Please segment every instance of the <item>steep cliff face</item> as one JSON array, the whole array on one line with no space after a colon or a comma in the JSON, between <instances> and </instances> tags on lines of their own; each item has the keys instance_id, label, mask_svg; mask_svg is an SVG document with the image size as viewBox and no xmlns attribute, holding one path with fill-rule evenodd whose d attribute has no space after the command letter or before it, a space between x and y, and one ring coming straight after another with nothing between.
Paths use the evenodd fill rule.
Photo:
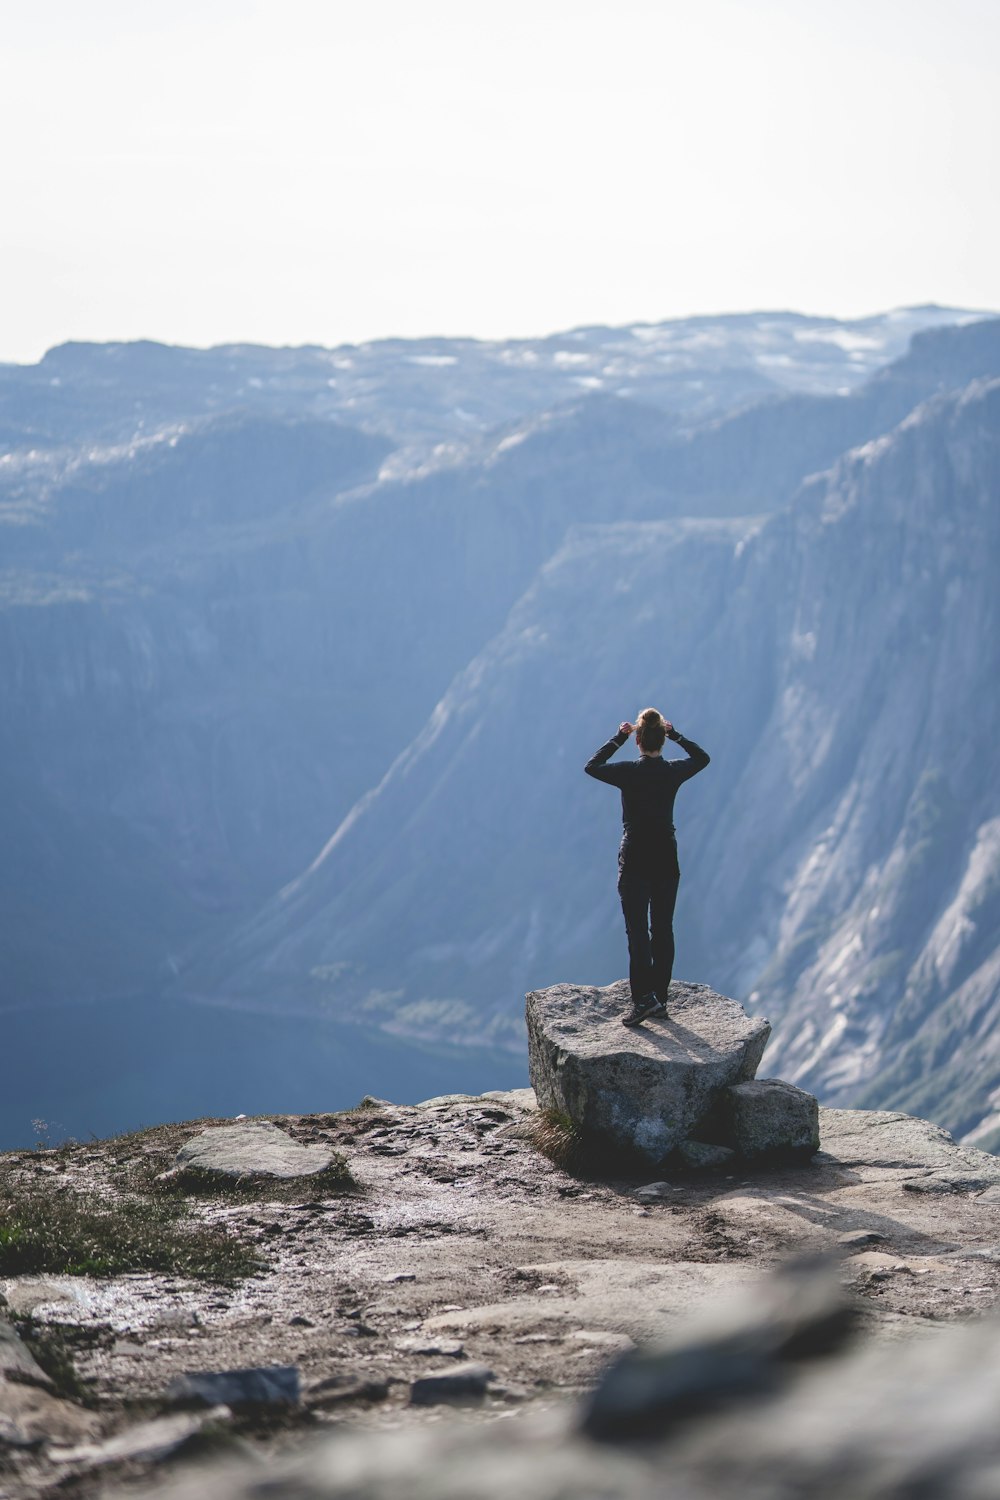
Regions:
<instances>
[{"instance_id":1,"label":"steep cliff face","mask_svg":"<svg viewBox=\"0 0 1000 1500\"><path fill-rule=\"evenodd\" d=\"M791 510L764 521L684 521L580 527L538 575L493 643L456 679L419 736L343 822L315 862L249 925L212 974L222 988L301 990L396 1028L513 1036L520 991L561 977L613 978L623 963L613 887L615 798L581 777L580 763L621 717L652 699L713 753L711 770L683 790L678 802L683 887L679 968L745 994L776 1020L775 1067L832 1101L876 1090L881 1102L932 1100L939 1115L967 1132L984 1119L1000 1075L992 1052L980 1046L960 1103L955 1084L965 1035L992 1027L996 990L996 792L991 747L996 738L997 590L1000 382L983 382L925 405L888 436L857 451L806 487Z\"/></svg>"},{"instance_id":2,"label":"steep cliff face","mask_svg":"<svg viewBox=\"0 0 1000 1500\"><path fill-rule=\"evenodd\" d=\"M941 399L915 413L891 438L862 450L806 492L794 518L799 566L792 580L796 605L767 741L775 748L771 778L751 777L737 795L765 802L774 813L758 844L780 905L772 956L756 987L775 995L784 1018L775 1045L775 1064L830 1099L857 1099L874 1087L887 1104L921 1101L965 1132L983 1120L999 1074L992 1043L997 999L996 819L999 808L992 747L999 727L995 689L1000 657L997 608L1000 470L1000 384L975 384L959 397ZM712 888L722 922L740 906L741 896L731 879ZM706 851L722 860L722 839Z\"/></svg>"}]
</instances>

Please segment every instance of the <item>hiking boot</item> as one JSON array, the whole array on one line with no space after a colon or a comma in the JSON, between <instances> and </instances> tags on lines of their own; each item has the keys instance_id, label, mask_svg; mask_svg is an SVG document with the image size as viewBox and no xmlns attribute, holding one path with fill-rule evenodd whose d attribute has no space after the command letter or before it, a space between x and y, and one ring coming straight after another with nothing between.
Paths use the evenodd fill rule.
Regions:
<instances>
[{"instance_id":1,"label":"hiking boot","mask_svg":"<svg viewBox=\"0 0 1000 1500\"><path fill-rule=\"evenodd\" d=\"M652 1015L657 1014L660 1004L653 993L643 997L638 1001L633 1001L629 1009L621 1018L623 1026L636 1026Z\"/></svg>"}]
</instances>

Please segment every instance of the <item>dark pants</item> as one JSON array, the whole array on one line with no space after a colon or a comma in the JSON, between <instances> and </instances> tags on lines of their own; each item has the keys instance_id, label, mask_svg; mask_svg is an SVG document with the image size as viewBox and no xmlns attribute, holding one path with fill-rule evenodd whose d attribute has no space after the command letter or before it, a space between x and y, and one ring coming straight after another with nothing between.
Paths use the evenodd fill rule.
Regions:
<instances>
[{"instance_id":1,"label":"dark pants","mask_svg":"<svg viewBox=\"0 0 1000 1500\"><path fill-rule=\"evenodd\" d=\"M633 1001L637 1001L652 992L665 1003L674 963L675 948L672 923L680 876L675 849L666 857L653 861L630 858L626 849L620 858L618 887L628 939L630 988Z\"/></svg>"}]
</instances>

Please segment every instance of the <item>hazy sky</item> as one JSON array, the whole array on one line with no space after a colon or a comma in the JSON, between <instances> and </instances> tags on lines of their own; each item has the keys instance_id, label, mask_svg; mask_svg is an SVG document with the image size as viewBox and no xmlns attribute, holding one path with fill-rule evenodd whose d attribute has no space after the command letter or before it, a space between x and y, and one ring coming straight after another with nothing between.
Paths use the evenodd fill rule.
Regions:
<instances>
[{"instance_id":1,"label":"hazy sky","mask_svg":"<svg viewBox=\"0 0 1000 1500\"><path fill-rule=\"evenodd\" d=\"M3 216L0 275L6 293L0 359L31 360L65 338L337 343L398 334L530 335L575 325L776 306L847 315L929 300L1000 309L1000 2L992 0L440 0L0 0L0 188Z\"/></svg>"}]
</instances>

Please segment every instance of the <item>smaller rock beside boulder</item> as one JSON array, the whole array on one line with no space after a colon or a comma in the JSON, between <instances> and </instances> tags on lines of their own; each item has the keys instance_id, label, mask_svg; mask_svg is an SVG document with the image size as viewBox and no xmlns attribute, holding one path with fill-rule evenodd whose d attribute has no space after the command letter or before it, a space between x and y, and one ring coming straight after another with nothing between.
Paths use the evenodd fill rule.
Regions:
<instances>
[{"instance_id":1,"label":"smaller rock beside boulder","mask_svg":"<svg viewBox=\"0 0 1000 1500\"><path fill-rule=\"evenodd\" d=\"M337 1159L332 1151L318 1144L303 1145L268 1120L260 1120L206 1129L185 1143L175 1158L175 1170L193 1170L236 1180L263 1178L287 1181L319 1174L331 1169Z\"/></svg>"},{"instance_id":2,"label":"smaller rock beside boulder","mask_svg":"<svg viewBox=\"0 0 1000 1500\"><path fill-rule=\"evenodd\" d=\"M738 1083L725 1090L723 1107L726 1117L726 1134L729 1143L743 1160L808 1159L819 1150L819 1113L817 1100L811 1095L791 1084L779 1079L760 1079Z\"/></svg>"}]
</instances>

